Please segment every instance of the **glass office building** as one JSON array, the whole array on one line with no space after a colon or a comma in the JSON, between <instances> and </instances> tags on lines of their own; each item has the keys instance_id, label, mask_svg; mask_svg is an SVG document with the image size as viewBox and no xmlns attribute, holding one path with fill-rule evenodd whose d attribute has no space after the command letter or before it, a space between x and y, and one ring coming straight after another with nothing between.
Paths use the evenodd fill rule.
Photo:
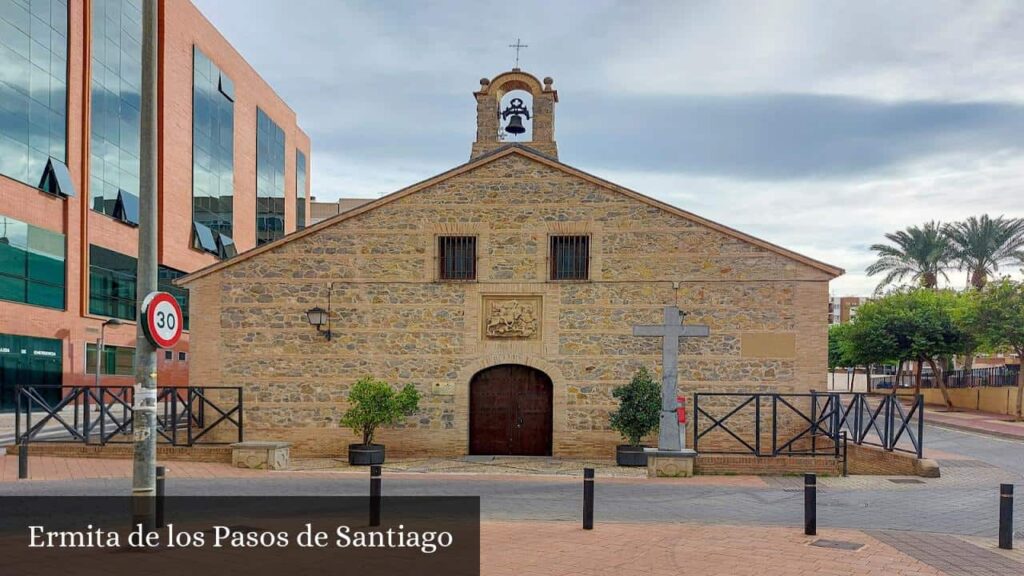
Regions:
<instances>
[{"instance_id":1,"label":"glass office building","mask_svg":"<svg viewBox=\"0 0 1024 576\"><path fill-rule=\"evenodd\" d=\"M0 412L12 409L17 385L63 384L67 386L92 386L100 333L105 341L99 378L102 384L131 385L139 293L137 278L142 145L143 0L0 0ZM177 278L281 236L305 222L311 145L291 109L189 0L156 0L159 37L156 122L159 129L156 177L159 218L157 288L173 295L183 310L186 333L175 347L159 354L158 368L160 385L185 385L188 381L190 306L189 290L173 285ZM291 171L290 154L303 155L297 170Z\"/></svg>"}]
</instances>

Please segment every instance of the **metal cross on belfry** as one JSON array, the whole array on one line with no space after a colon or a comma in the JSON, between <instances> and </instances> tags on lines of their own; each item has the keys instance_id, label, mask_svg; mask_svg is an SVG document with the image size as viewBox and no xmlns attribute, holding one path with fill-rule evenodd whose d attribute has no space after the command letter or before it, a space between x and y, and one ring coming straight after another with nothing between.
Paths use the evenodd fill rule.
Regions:
<instances>
[{"instance_id":1,"label":"metal cross on belfry","mask_svg":"<svg viewBox=\"0 0 1024 576\"><path fill-rule=\"evenodd\" d=\"M694 337L708 337L710 333L709 327L705 325L683 325L682 320L685 315L675 306L669 306L664 309L664 325L641 325L632 327L634 336L655 337L663 337L662 360L663 373L662 392L662 409L660 417L659 450L679 451L684 448L685 441L681 434L676 411L677 407L678 361L679 338Z\"/></svg>"},{"instance_id":2,"label":"metal cross on belfry","mask_svg":"<svg viewBox=\"0 0 1024 576\"><path fill-rule=\"evenodd\" d=\"M520 38L517 38L516 43L508 46L516 49L516 57L515 68L518 69L519 67L519 61L520 49L528 47L528 45L521 44Z\"/></svg>"}]
</instances>

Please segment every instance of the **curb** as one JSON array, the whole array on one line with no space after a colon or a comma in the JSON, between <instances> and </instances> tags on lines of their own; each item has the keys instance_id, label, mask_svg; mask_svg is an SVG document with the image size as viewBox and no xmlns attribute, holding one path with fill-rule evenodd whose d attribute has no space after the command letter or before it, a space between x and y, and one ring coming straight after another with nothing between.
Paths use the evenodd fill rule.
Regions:
<instances>
[{"instance_id":1,"label":"curb","mask_svg":"<svg viewBox=\"0 0 1024 576\"><path fill-rule=\"evenodd\" d=\"M926 419L927 425L959 431L969 432L1002 438L1002 439L1013 440L1024 442L1024 435L1018 435L1002 432L976 428L963 425L943 422L938 422Z\"/></svg>"}]
</instances>

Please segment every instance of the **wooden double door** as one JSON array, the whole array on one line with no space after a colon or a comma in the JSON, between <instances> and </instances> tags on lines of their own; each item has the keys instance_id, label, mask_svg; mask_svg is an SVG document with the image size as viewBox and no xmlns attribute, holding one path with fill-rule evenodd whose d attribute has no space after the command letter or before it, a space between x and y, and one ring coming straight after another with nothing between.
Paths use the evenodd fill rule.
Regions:
<instances>
[{"instance_id":1,"label":"wooden double door","mask_svg":"<svg viewBox=\"0 0 1024 576\"><path fill-rule=\"evenodd\" d=\"M491 367L476 374L470 384L470 454L479 455L551 455L552 439L552 380L544 373L528 366L508 364Z\"/></svg>"}]
</instances>

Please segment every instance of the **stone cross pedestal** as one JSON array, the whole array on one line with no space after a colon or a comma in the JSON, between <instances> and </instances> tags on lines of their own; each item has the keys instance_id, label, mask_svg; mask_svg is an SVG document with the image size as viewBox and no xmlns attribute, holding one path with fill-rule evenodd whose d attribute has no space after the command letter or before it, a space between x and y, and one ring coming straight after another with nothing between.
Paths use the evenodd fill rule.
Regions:
<instances>
[{"instance_id":1,"label":"stone cross pedestal","mask_svg":"<svg viewBox=\"0 0 1024 576\"><path fill-rule=\"evenodd\" d=\"M662 400L658 449L662 451L681 451L685 446L685 440L682 436L676 412L677 408L678 360L679 338L694 337L708 337L710 333L709 327L705 325L683 325L683 316L677 306L669 306L664 309L664 323L660 325L641 325L632 327L634 336L662 337L662 365L663 369Z\"/></svg>"}]
</instances>

